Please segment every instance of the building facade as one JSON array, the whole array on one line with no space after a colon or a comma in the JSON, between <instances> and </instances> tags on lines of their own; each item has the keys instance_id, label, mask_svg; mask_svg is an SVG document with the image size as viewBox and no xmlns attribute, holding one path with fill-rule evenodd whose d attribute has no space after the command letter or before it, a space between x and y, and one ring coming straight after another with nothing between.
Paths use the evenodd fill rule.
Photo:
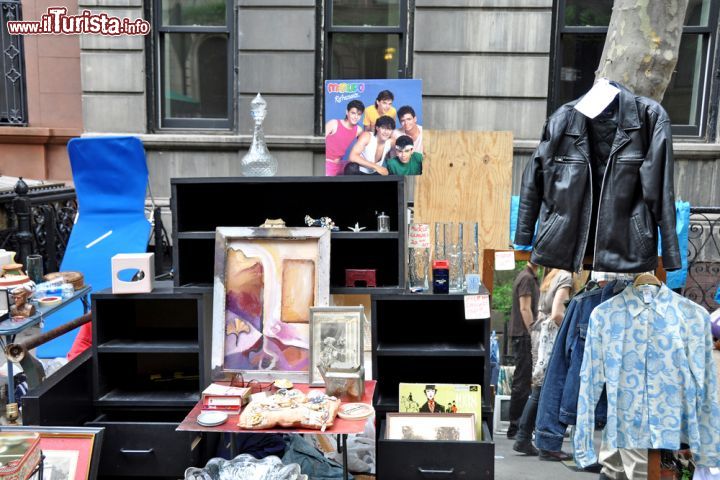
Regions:
<instances>
[{"instance_id":1,"label":"building facade","mask_svg":"<svg viewBox=\"0 0 720 480\"><path fill-rule=\"evenodd\" d=\"M131 134L140 136L146 147L154 203L168 206L172 176L240 176L240 159L248 149L251 137L250 101L259 91L269 103L265 131L270 151L280 160L279 175L324 175L323 80L347 78L418 78L423 80L423 128L435 130L512 130L515 139L513 193L517 193L523 165L537 143L546 116L556 107L588 90L601 53L613 1L567 0L234 0L80 0L77 8L116 17L149 20L153 28L148 36L113 36L79 35L80 75L83 135ZM679 61L664 103L674 122L677 196L696 205L720 205L720 147L717 122L718 99L717 54L718 0L690 0ZM45 105L41 95L34 99L29 91L29 104ZM25 19L43 13L24 10ZM38 40L26 36L26 44Z\"/></svg>"}]
</instances>

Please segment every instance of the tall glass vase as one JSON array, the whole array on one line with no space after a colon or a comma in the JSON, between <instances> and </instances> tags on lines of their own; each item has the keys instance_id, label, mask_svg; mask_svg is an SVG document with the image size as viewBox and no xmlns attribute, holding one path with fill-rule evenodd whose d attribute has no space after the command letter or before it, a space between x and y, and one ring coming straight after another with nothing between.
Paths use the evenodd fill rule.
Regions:
<instances>
[{"instance_id":1,"label":"tall glass vase","mask_svg":"<svg viewBox=\"0 0 720 480\"><path fill-rule=\"evenodd\" d=\"M478 222L465 222L465 232L463 258L464 272L466 280L468 274L480 274L479 255L479 245Z\"/></svg>"},{"instance_id":2,"label":"tall glass vase","mask_svg":"<svg viewBox=\"0 0 720 480\"><path fill-rule=\"evenodd\" d=\"M408 287L410 291L415 292L428 291L429 287L430 255L430 233L428 224L418 224L410 223L408 230L409 234L408 243Z\"/></svg>"},{"instance_id":3,"label":"tall glass vase","mask_svg":"<svg viewBox=\"0 0 720 480\"><path fill-rule=\"evenodd\" d=\"M278 164L276 159L270 154L264 137L264 133L262 124L267 114L267 103L258 93L251 103L251 115L254 121L254 129L252 143L248 151L241 160L241 172L243 176L250 177L257 177L274 176L277 172Z\"/></svg>"},{"instance_id":4,"label":"tall glass vase","mask_svg":"<svg viewBox=\"0 0 720 480\"><path fill-rule=\"evenodd\" d=\"M453 224L454 228L450 243L446 245L447 258L450 266L450 281L449 288L451 293L460 293L464 291L464 284L465 280L464 269L464 244L463 240L464 234L464 227L462 223Z\"/></svg>"}]
</instances>

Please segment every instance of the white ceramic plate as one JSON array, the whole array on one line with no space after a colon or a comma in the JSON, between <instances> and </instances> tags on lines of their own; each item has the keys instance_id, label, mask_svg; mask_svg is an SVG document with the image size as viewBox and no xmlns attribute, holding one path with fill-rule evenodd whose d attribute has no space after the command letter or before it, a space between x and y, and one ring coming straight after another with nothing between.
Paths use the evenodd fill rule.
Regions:
<instances>
[{"instance_id":1,"label":"white ceramic plate","mask_svg":"<svg viewBox=\"0 0 720 480\"><path fill-rule=\"evenodd\" d=\"M197 416L197 422L199 425L208 427L221 425L226 422L228 418L228 414L224 412L214 411L204 411Z\"/></svg>"},{"instance_id":2,"label":"white ceramic plate","mask_svg":"<svg viewBox=\"0 0 720 480\"><path fill-rule=\"evenodd\" d=\"M372 406L364 403L349 403L341 405L338 411L338 417L349 420L357 420L367 418L374 414L374 410Z\"/></svg>"}]
</instances>

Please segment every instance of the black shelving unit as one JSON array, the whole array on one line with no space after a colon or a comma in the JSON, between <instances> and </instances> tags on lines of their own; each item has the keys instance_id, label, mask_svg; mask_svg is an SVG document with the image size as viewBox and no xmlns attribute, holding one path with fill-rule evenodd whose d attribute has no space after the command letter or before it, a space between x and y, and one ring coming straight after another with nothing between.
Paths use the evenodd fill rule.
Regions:
<instances>
[{"instance_id":1,"label":"black shelving unit","mask_svg":"<svg viewBox=\"0 0 720 480\"><path fill-rule=\"evenodd\" d=\"M444 478L494 478L494 447L491 434L493 413L490 401L489 381L490 375L489 353L490 319L465 320L463 295L404 294L372 295L372 374L377 383L374 401L377 417L378 433L377 470L379 478L410 479L428 478L429 474L440 475ZM434 442L389 440L384 438L385 420L387 412L397 412L399 408L399 386L401 382L418 383L481 384L483 399L482 411L483 439L475 442Z\"/></svg>"},{"instance_id":2,"label":"black shelving unit","mask_svg":"<svg viewBox=\"0 0 720 480\"><path fill-rule=\"evenodd\" d=\"M211 299L208 293L176 288L169 282L160 282L151 293L124 295L114 295L108 290L93 295L92 396L96 417L86 425L105 427L105 433L100 468L100 475L180 478L187 467L197 465L204 456L200 435L174 431L176 427L200 398L200 393L209 383L211 311Z\"/></svg>"},{"instance_id":3,"label":"black shelving unit","mask_svg":"<svg viewBox=\"0 0 720 480\"><path fill-rule=\"evenodd\" d=\"M173 264L175 268L175 286L212 288L216 227L249 227L261 225L268 218L282 218L288 227L303 227L305 215L317 218L326 216L331 218L341 230L331 234L331 260L330 279L331 293L341 294L396 293L402 291L405 285L405 212L404 177L367 177L176 178L171 180L173 223ZM377 288L345 288L345 268L376 269ZM383 212L390 217L390 232L377 232L377 213ZM359 233L347 229L357 223L367 228Z\"/></svg>"}]
</instances>

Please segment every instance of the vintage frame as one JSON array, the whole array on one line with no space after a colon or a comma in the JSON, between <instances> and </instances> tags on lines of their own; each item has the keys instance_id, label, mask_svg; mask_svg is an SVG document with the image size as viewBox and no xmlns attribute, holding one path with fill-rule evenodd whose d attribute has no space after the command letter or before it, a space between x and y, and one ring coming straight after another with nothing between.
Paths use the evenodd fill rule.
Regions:
<instances>
[{"instance_id":1,"label":"vintage frame","mask_svg":"<svg viewBox=\"0 0 720 480\"><path fill-rule=\"evenodd\" d=\"M415 440L426 441L476 441L475 414L448 413L399 413L389 412L386 416L386 424L385 439L409 441ZM436 430L441 427L449 429L445 433L455 433L449 438L441 438ZM409 428L411 433L407 434Z\"/></svg>"},{"instance_id":2,"label":"vintage frame","mask_svg":"<svg viewBox=\"0 0 720 480\"><path fill-rule=\"evenodd\" d=\"M40 447L45 456L44 463L44 472L47 473L48 467L52 465L52 455L47 454L48 451L76 452L75 456L68 454L75 459L75 475L68 480L93 480L97 479L104 432L104 428L88 427L55 427L33 426L1 426L0 431L40 433Z\"/></svg>"},{"instance_id":3,"label":"vintage frame","mask_svg":"<svg viewBox=\"0 0 720 480\"><path fill-rule=\"evenodd\" d=\"M353 353L351 359L334 363L335 367L347 369L354 368L358 366L364 366L364 349L363 334L365 318L364 306L352 306L312 307L310 325L311 359L309 372L310 376L310 384L314 386L323 386L325 383L317 367L321 364L323 352L323 344L325 339L322 335L323 325L335 324L344 326L344 339L345 351ZM333 344L333 353L340 353Z\"/></svg>"},{"instance_id":4,"label":"vintage frame","mask_svg":"<svg viewBox=\"0 0 720 480\"><path fill-rule=\"evenodd\" d=\"M217 227L215 242L211 368L213 380L226 379L234 374L241 374L244 380L271 381L282 378L301 383L308 383L310 360L310 310L304 303L312 296L309 306L329 306L330 238L330 230L317 227L269 228L236 227ZM280 345L291 348L301 355L300 363L304 363L301 368L281 368L291 361L277 352ZM235 268L236 285L232 287L237 295L231 310L226 306L228 295L227 268ZM303 276L312 275L312 282L298 282ZM310 275L308 268L311 264L315 266ZM294 305L293 298L300 304Z\"/></svg>"}]
</instances>

